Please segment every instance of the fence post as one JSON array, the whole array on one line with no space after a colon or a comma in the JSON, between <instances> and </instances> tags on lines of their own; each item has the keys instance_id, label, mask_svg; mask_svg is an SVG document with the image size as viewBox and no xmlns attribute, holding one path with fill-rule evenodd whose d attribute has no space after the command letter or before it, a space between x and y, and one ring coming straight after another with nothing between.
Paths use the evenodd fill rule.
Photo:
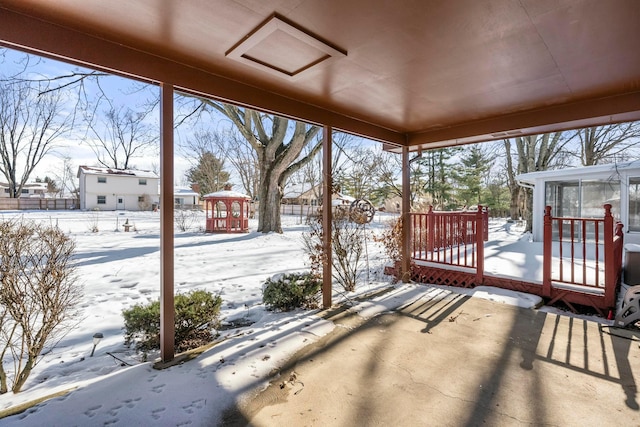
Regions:
<instances>
[{"instance_id":1,"label":"fence post","mask_svg":"<svg viewBox=\"0 0 640 427\"><path fill-rule=\"evenodd\" d=\"M484 265L484 240L485 226L484 219L483 210L482 206L478 205L478 209L476 213L476 237L475 237L477 248L476 275L476 285L483 285Z\"/></svg>"},{"instance_id":2,"label":"fence post","mask_svg":"<svg viewBox=\"0 0 640 427\"><path fill-rule=\"evenodd\" d=\"M604 236L604 252L605 274L605 287L604 302L605 306L611 308L615 306L615 292L617 284L616 279L617 275L614 250L614 228L613 217L611 213L611 204L605 204L604 207L605 212L604 217L604 228L603 232Z\"/></svg>"},{"instance_id":3,"label":"fence post","mask_svg":"<svg viewBox=\"0 0 640 427\"><path fill-rule=\"evenodd\" d=\"M543 241L543 273L542 296L547 297L551 297L551 278L552 256L552 227L551 206L545 206Z\"/></svg>"}]
</instances>

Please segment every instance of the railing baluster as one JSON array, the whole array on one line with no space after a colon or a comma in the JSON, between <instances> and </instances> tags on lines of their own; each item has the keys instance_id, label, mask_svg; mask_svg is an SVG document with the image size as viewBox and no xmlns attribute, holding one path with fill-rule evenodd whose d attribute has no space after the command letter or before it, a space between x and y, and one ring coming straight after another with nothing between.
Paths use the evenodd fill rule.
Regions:
<instances>
[{"instance_id":1,"label":"railing baluster","mask_svg":"<svg viewBox=\"0 0 640 427\"><path fill-rule=\"evenodd\" d=\"M571 282L575 282L575 237L574 239L575 233L575 220L572 219L571 222L571 276Z\"/></svg>"},{"instance_id":2,"label":"railing baluster","mask_svg":"<svg viewBox=\"0 0 640 427\"><path fill-rule=\"evenodd\" d=\"M595 220L594 224L595 234L595 287L599 287L600 282L599 279L600 275L599 270L599 222ZM586 268L586 262L585 264L585 270Z\"/></svg>"},{"instance_id":3,"label":"railing baluster","mask_svg":"<svg viewBox=\"0 0 640 427\"><path fill-rule=\"evenodd\" d=\"M559 242L559 281L563 281L563 223L563 219L556 219L556 220L558 224Z\"/></svg>"}]
</instances>

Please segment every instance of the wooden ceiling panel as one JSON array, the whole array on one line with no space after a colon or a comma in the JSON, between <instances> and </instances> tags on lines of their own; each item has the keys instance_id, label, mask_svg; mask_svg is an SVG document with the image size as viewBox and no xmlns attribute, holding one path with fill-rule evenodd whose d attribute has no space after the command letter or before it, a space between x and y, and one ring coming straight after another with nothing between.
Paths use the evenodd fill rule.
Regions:
<instances>
[{"instance_id":1,"label":"wooden ceiling panel","mask_svg":"<svg viewBox=\"0 0 640 427\"><path fill-rule=\"evenodd\" d=\"M470 140L470 133L479 132L473 138L483 140L501 132L562 128L579 122L596 124L640 115L636 100L640 95L640 55L637 44L640 39L640 0L428 0L412 1L326 0L115 0L0 0L0 43L149 80L170 79L185 90L216 97L317 123L324 122L376 139L409 140L413 144ZM313 66L289 79L225 55L274 13L346 52L346 56L316 63L321 54L279 34L244 52L262 63L277 63L290 75L311 62ZM28 32L34 27L47 32L46 38ZM23 25L12 25L19 13Z\"/></svg>"}]
</instances>

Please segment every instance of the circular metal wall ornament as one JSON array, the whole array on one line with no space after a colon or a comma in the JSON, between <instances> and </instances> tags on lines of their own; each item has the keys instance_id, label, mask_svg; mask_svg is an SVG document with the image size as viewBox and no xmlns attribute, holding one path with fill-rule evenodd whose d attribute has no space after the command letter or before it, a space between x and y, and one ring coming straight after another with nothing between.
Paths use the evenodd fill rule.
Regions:
<instances>
[{"instance_id":1,"label":"circular metal wall ornament","mask_svg":"<svg viewBox=\"0 0 640 427\"><path fill-rule=\"evenodd\" d=\"M375 213L375 209L373 205L367 200L363 199L356 199L351 203L350 210L350 216L351 220L359 224L363 224L370 223L373 219Z\"/></svg>"}]
</instances>

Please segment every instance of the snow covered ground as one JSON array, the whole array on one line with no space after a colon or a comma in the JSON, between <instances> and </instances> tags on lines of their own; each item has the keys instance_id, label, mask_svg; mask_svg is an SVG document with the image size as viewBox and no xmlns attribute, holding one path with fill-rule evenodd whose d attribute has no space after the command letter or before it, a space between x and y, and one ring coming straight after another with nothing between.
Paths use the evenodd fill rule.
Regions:
<instances>
[{"instance_id":1,"label":"snow covered ground","mask_svg":"<svg viewBox=\"0 0 640 427\"><path fill-rule=\"evenodd\" d=\"M202 213L187 231L175 231L175 292L205 289L221 295L223 302L221 317L226 323L238 322L253 323L249 326L221 331L220 343L205 352L195 361L158 371L139 361L134 352L124 346L121 311L135 304L159 298L159 214L150 212L66 212L40 211L35 212L0 212L0 219L21 218L57 224L75 239L77 246L76 256L79 278L84 287L81 317L76 328L41 359L21 393L0 395L0 411L63 390L78 388L74 392L48 401L21 414L0 420L0 426L53 425L189 425L214 424L224 410L252 388L266 386L266 376L280 366L297 350L331 331L334 325L310 311L276 313L267 311L262 303L262 286L265 280L275 274L308 270L301 237L306 227L297 216L283 216L284 233L203 234L204 218ZM386 259L379 244L369 241L367 248L368 273L361 276L356 295L392 286L393 290L382 297L358 304L359 315L369 316L401 305L430 289L425 286L393 284L382 272ZM449 289L505 303L534 307L540 300L530 295L479 286L472 290ZM490 239L527 246L528 236L503 221L492 221ZM380 214L368 227L374 232L381 232L392 215ZM514 263L513 272L502 259L500 270L503 274L524 274L521 263ZM92 335L99 332L105 335L91 358ZM335 288L334 302L344 301L345 295ZM135 226L132 232L123 232L122 224L127 221ZM255 230L257 223L252 220L250 229Z\"/></svg>"}]
</instances>

